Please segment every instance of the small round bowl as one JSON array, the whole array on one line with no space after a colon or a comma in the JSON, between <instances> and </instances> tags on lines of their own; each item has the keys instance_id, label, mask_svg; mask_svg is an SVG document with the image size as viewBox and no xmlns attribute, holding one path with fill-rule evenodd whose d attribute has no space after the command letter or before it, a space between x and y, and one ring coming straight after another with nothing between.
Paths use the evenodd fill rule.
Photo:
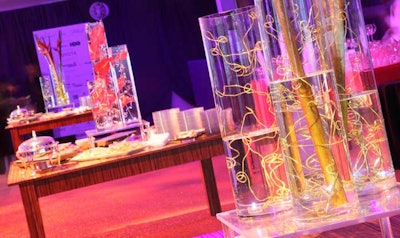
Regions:
<instances>
[{"instance_id":1,"label":"small round bowl","mask_svg":"<svg viewBox=\"0 0 400 238\"><path fill-rule=\"evenodd\" d=\"M154 147L159 147L163 146L167 144L169 139L169 133L163 133L159 134L154 134L150 135L150 137L147 142L148 145Z\"/></svg>"}]
</instances>

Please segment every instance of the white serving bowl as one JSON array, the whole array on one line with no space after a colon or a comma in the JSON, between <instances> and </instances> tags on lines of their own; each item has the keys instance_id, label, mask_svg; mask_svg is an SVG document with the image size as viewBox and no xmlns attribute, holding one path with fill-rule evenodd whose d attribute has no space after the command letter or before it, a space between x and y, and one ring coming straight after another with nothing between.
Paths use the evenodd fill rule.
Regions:
<instances>
[{"instance_id":1,"label":"white serving bowl","mask_svg":"<svg viewBox=\"0 0 400 238\"><path fill-rule=\"evenodd\" d=\"M151 134L149 140L147 142L148 145L154 147L159 147L163 146L167 144L169 139L169 133L161 133L159 134Z\"/></svg>"}]
</instances>

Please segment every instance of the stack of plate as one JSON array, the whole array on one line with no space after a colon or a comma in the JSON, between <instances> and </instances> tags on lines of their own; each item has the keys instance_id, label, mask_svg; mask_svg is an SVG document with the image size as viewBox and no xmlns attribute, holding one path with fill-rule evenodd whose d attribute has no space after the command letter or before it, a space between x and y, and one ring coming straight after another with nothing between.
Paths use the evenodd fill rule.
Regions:
<instances>
[{"instance_id":1,"label":"stack of plate","mask_svg":"<svg viewBox=\"0 0 400 238\"><path fill-rule=\"evenodd\" d=\"M202 118L202 113L204 112L204 108L202 107L195 107L197 108L188 109L186 110L181 112L181 117L182 119L181 124L181 128L185 131L196 130L204 128Z\"/></svg>"},{"instance_id":2,"label":"stack of plate","mask_svg":"<svg viewBox=\"0 0 400 238\"><path fill-rule=\"evenodd\" d=\"M210 108L212 109L205 110L202 114L202 120L206 133L212 134L215 133L220 132L217 114L217 110L214 108Z\"/></svg>"},{"instance_id":3,"label":"stack of plate","mask_svg":"<svg viewBox=\"0 0 400 238\"><path fill-rule=\"evenodd\" d=\"M169 109L153 112L152 115L153 120L156 131L157 134L168 133L169 133L169 139L174 139L179 132L183 130L185 130L185 128L181 128L181 124L182 119L181 118L180 109L178 108L171 108L173 109Z\"/></svg>"}]
</instances>

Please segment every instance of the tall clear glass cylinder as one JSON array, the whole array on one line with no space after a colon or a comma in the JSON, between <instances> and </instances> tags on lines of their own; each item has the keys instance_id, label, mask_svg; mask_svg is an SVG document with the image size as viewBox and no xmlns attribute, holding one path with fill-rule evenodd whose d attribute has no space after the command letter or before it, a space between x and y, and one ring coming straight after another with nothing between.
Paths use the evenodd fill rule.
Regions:
<instances>
[{"instance_id":1,"label":"tall clear glass cylinder","mask_svg":"<svg viewBox=\"0 0 400 238\"><path fill-rule=\"evenodd\" d=\"M341 219L357 212L358 198L353 181L345 129L341 108L335 68L339 62L334 57L333 52L337 47L330 20L329 3L334 1L304 0L283 1L279 0L255 0L261 12L263 21L263 38L266 44L265 51L266 59L272 59L271 68L273 75L270 84L271 95L279 127L282 146L293 197L295 217L300 222L311 222Z\"/></svg>"},{"instance_id":2,"label":"tall clear glass cylinder","mask_svg":"<svg viewBox=\"0 0 400 238\"><path fill-rule=\"evenodd\" d=\"M44 75L39 78L41 89L42 94L46 112L49 112L51 108L55 107L55 98L56 98L53 86L53 82L50 76L48 75Z\"/></svg>"},{"instance_id":3,"label":"tall clear glass cylinder","mask_svg":"<svg viewBox=\"0 0 400 238\"><path fill-rule=\"evenodd\" d=\"M342 102L346 105L347 121L347 133L351 160L354 178L360 196L367 196L396 186L396 180L385 128L373 67L373 60L370 53L370 45L378 43L370 41L368 38L362 13L362 7L359 0L343 1L343 6L344 10L336 15L336 22L345 21L345 30L346 44L344 48L344 68L345 83L343 93L341 97Z\"/></svg>"},{"instance_id":4,"label":"tall clear glass cylinder","mask_svg":"<svg viewBox=\"0 0 400 238\"><path fill-rule=\"evenodd\" d=\"M118 102L121 109L122 117L124 124L129 124L142 121L136 89L132 67L130 57L128 50L127 45L118 45L116 46L109 47L109 54L112 60L111 61L113 67L111 67L111 76L116 83L117 89Z\"/></svg>"},{"instance_id":5,"label":"tall clear glass cylinder","mask_svg":"<svg viewBox=\"0 0 400 238\"><path fill-rule=\"evenodd\" d=\"M70 102L69 95L65 88L64 80L64 76L62 70L62 66L59 66L60 69L56 69L50 64L49 63L50 72L50 76L53 82L54 91L56 98L55 102L57 106L68 105Z\"/></svg>"},{"instance_id":6,"label":"tall clear glass cylinder","mask_svg":"<svg viewBox=\"0 0 400 238\"><path fill-rule=\"evenodd\" d=\"M278 130L275 120L268 85L268 73L263 54L263 49L258 14L254 5L229 11L206 16L199 18L200 26L208 65L220 130L225 148L225 153L236 205L236 209L239 216L251 216L265 214L273 214L291 208L291 198L283 159L279 143Z\"/></svg>"}]
</instances>

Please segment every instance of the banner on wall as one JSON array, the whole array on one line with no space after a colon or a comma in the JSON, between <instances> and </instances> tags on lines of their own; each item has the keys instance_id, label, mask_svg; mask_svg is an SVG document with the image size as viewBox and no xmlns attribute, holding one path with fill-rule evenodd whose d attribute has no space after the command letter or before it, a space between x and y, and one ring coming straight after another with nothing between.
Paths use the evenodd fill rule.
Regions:
<instances>
[{"instance_id":1,"label":"banner on wall","mask_svg":"<svg viewBox=\"0 0 400 238\"><path fill-rule=\"evenodd\" d=\"M63 73L66 88L70 96L70 101L78 105L79 101L79 97L88 95L87 85L87 81L93 81L93 70L89 55L89 52L85 28L86 23L72 25L66 26L42 30L34 31L33 35L35 42L40 39L43 43L47 44L52 51L53 58L56 65L61 65ZM37 46L36 48L39 64L42 75L50 75L48 63L43 54L39 50Z\"/></svg>"}]
</instances>

